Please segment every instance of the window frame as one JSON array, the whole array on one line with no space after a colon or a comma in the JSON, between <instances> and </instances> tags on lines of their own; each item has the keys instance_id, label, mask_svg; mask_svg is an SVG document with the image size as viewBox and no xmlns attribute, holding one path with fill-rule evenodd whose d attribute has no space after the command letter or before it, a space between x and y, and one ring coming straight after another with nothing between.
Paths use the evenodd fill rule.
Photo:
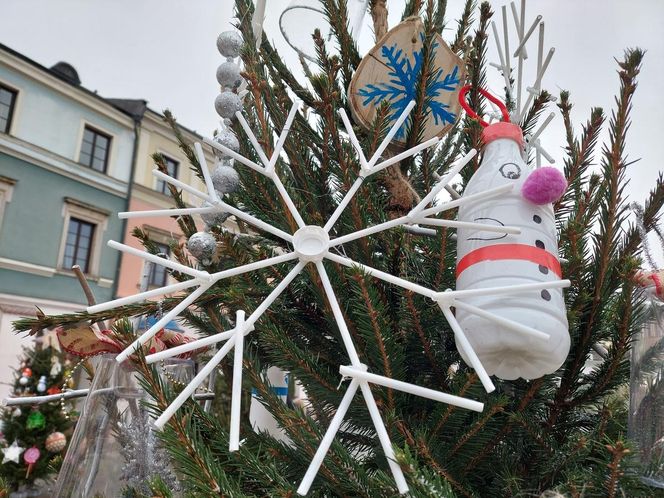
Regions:
<instances>
[{"instance_id":1,"label":"window frame","mask_svg":"<svg viewBox=\"0 0 664 498\"><path fill-rule=\"evenodd\" d=\"M17 181L11 178L2 176L0 174L0 233L1 233L4 216L6 209L7 205L12 201L13 191Z\"/></svg>"},{"instance_id":2,"label":"window frame","mask_svg":"<svg viewBox=\"0 0 664 498\"><path fill-rule=\"evenodd\" d=\"M90 246L90 257L88 267L87 275L94 279L100 277L100 265L103 247L103 240L108 224L108 220L111 213L81 201L68 197L64 198L62 213L63 221L61 240L56 266L59 272L73 274L71 268L64 267L64 257L70 219L73 218L95 225Z\"/></svg>"},{"instance_id":3,"label":"window frame","mask_svg":"<svg viewBox=\"0 0 664 498\"><path fill-rule=\"evenodd\" d=\"M73 222L78 224L74 246L74 252L72 256L72 266L78 264L85 275L89 273L93 247L94 236L97 229L97 225L88 221L72 216L70 216L68 223L67 230L68 239L71 232L70 229ZM80 244L81 238L81 234L83 226L87 226L90 227L90 239L88 247L86 248L87 252L83 267L78 262L79 251L81 248ZM67 243L65 245L65 252L62 264L63 268L69 267L64 261L67 257L66 251Z\"/></svg>"},{"instance_id":4,"label":"window frame","mask_svg":"<svg viewBox=\"0 0 664 498\"><path fill-rule=\"evenodd\" d=\"M148 289L154 288L163 287L168 284L169 273L167 272L166 268L160 265L154 264L151 267L150 273L148 276ZM167 256L167 258L170 258L171 252L170 246L166 243L159 241L151 240L155 245L159 246L159 249L165 248L165 251L160 251L161 253L165 253ZM160 282L155 282L154 279L156 276L157 269L163 272L163 280Z\"/></svg>"},{"instance_id":5,"label":"window frame","mask_svg":"<svg viewBox=\"0 0 664 498\"><path fill-rule=\"evenodd\" d=\"M78 163L81 165L102 174L108 174L111 154L111 150L114 136L107 132L103 131L97 127L85 122L83 128L80 141L79 140ZM97 140L98 136L104 137L109 141L105 153L103 170L100 170L93 167L95 156L95 148L97 144ZM89 164L84 163L82 159L83 149L83 143L85 139L85 134L87 130L94 134L93 141L91 145L90 160Z\"/></svg>"},{"instance_id":6,"label":"window frame","mask_svg":"<svg viewBox=\"0 0 664 498\"><path fill-rule=\"evenodd\" d=\"M4 130L0 129L0 133L9 135L12 129L14 121L14 116L17 106L19 95L19 90L0 81L0 90L4 90L12 94L12 98L11 103L9 107L9 112L7 121L6 126Z\"/></svg>"},{"instance_id":7,"label":"window frame","mask_svg":"<svg viewBox=\"0 0 664 498\"><path fill-rule=\"evenodd\" d=\"M175 170L174 175L169 175L178 180L178 175L181 162L173 158L171 155L159 152L164 158L168 172L168 168L169 160L175 166ZM168 184L167 182L160 179L156 178L155 186L155 190L160 193L165 195L169 195Z\"/></svg>"}]
</instances>

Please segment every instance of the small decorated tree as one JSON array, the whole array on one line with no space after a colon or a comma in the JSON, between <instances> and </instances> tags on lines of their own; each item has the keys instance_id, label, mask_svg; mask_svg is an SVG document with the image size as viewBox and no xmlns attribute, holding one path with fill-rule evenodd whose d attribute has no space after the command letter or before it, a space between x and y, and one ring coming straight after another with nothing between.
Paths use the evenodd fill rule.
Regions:
<instances>
[{"instance_id":1,"label":"small decorated tree","mask_svg":"<svg viewBox=\"0 0 664 498\"><path fill-rule=\"evenodd\" d=\"M72 422L62 410L60 404L56 402L36 405L6 406L2 412L2 430L4 438L3 459L0 465L0 476L4 479L6 487L14 490L32 487L36 480L52 477L57 471L67 442L67 431L72 427ZM38 347L32 349L26 349L16 371L13 396L17 397L46 395L60 393L66 373L66 368L63 354L51 347L42 348Z\"/></svg>"}]
</instances>

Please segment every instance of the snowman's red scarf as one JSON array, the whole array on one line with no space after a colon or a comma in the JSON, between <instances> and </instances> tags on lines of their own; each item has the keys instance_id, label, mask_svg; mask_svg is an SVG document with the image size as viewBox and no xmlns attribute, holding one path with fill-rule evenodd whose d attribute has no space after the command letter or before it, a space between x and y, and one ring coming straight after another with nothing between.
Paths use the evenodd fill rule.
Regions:
<instances>
[{"instance_id":1,"label":"snowman's red scarf","mask_svg":"<svg viewBox=\"0 0 664 498\"><path fill-rule=\"evenodd\" d=\"M547 268L562 279L562 271L557 257L545 250L534 246L522 244L497 244L479 248L469 253L461 259L457 265L456 274L457 278L466 269L475 264L485 261L510 260L524 260L529 261Z\"/></svg>"}]
</instances>

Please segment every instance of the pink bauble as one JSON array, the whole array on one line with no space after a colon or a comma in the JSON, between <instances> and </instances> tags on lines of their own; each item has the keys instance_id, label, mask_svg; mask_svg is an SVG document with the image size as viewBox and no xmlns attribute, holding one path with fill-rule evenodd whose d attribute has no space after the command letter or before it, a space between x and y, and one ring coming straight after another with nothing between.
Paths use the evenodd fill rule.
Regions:
<instances>
[{"instance_id":1,"label":"pink bauble","mask_svg":"<svg viewBox=\"0 0 664 498\"><path fill-rule=\"evenodd\" d=\"M525 199L537 205L541 205L555 202L562 196L567 187L567 182L563 174L555 168L551 167L543 167L534 170L523 183L522 190L522 194Z\"/></svg>"},{"instance_id":2,"label":"pink bauble","mask_svg":"<svg viewBox=\"0 0 664 498\"><path fill-rule=\"evenodd\" d=\"M54 432L47 437L45 441L45 448L50 452L57 453L61 451L65 448L67 441L66 437L63 433L59 432Z\"/></svg>"},{"instance_id":3,"label":"pink bauble","mask_svg":"<svg viewBox=\"0 0 664 498\"><path fill-rule=\"evenodd\" d=\"M40 453L39 449L35 447L31 447L24 452L23 457L26 464L32 465L36 463L40 457Z\"/></svg>"}]
</instances>

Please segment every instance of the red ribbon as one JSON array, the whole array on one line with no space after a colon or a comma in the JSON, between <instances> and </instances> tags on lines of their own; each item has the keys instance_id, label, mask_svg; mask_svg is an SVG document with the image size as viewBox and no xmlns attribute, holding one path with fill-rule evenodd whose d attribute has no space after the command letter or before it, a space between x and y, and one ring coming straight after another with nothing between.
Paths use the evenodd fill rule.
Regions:
<instances>
[{"instance_id":1,"label":"red ribbon","mask_svg":"<svg viewBox=\"0 0 664 498\"><path fill-rule=\"evenodd\" d=\"M457 265L456 275L457 279L461 273L472 265L485 261L510 260L525 260L546 267L557 275L562 279L562 273L560 264L557 257L545 250L533 246L522 244L498 244L479 248L469 253L461 259Z\"/></svg>"}]
</instances>

